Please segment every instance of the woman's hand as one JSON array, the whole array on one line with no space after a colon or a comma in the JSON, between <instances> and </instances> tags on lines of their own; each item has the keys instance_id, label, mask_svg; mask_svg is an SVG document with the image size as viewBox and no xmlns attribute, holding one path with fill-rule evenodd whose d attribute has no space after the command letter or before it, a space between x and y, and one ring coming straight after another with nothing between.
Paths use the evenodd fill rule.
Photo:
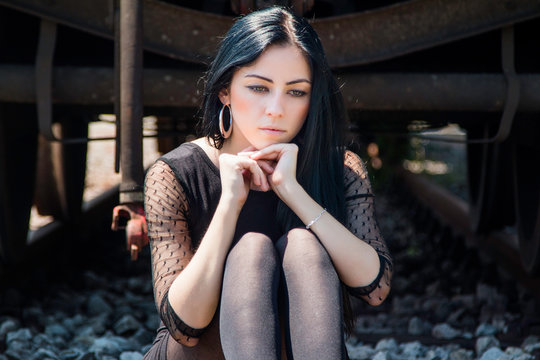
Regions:
<instances>
[{"instance_id":1,"label":"woman's hand","mask_svg":"<svg viewBox=\"0 0 540 360\"><path fill-rule=\"evenodd\" d=\"M250 155L250 158L259 162L264 161L274 169L271 173L265 169L265 171L268 175L268 181L273 190L282 200L286 192L294 188L298 183L296 177L296 169L297 163L298 147L296 144L288 143L280 143L278 144L274 144L255 152Z\"/></svg>"},{"instance_id":2,"label":"woman's hand","mask_svg":"<svg viewBox=\"0 0 540 360\"><path fill-rule=\"evenodd\" d=\"M219 156L219 165L222 188L222 197L236 205L238 210L241 209L247 198L250 188L258 189L265 191L270 189L266 175L257 162L247 156L227 154L223 154Z\"/></svg>"}]
</instances>

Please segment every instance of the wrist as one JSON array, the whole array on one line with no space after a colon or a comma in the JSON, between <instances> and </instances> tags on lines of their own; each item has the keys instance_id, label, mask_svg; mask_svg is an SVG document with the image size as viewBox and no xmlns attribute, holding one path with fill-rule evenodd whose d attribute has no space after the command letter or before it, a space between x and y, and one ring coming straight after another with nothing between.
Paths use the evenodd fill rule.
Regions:
<instances>
[{"instance_id":1,"label":"wrist","mask_svg":"<svg viewBox=\"0 0 540 360\"><path fill-rule=\"evenodd\" d=\"M222 193L217 207L216 212L220 211L221 212L228 215L234 214L239 215L245 201L239 201L238 198L234 197L232 194Z\"/></svg>"},{"instance_id":2,"label":"wrist","mask_svg":"<svg viewBox=\"0 0 540 360\"><path fill-rule=\"evenodd\" d=\"M285 202L290 208L293 202L295 197L305 192L302 186L295 180L288 183L283 183L273 189L284 203Z\"/></svg>"}]
</instances>

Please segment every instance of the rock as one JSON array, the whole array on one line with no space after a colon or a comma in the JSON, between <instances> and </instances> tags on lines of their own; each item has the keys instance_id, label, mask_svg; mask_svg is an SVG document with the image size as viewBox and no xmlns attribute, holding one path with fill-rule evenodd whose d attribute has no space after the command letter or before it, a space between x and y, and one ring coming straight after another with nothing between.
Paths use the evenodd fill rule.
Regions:
<instances>
[{"instance_id":1,"label":"rock","mask_svg":"<svg viewBox=\"0 0 540 360\"><path fill-rule=\"evenodd\" d=\"M484 336L477 338L475 346L476 353L478 357L482 356L484 352L493 347L500 347L500 343L498 339L493 336Z\"/></svg>"},{"instance_id":2,"label":"rock","mask_svg":"<svg viewBox=\"0 0 540 360\"><path fill-rule=\"evenodd\" d=\"M95 316L110 315L113 311L112 307L98 294L92 294L88 300L87 307L87 311L90 316Z\"/></svg>"},{"instance_id":3,"label":"rock","mask_svg":"<svg viewBox=\"0 0 540 360\"><path fill-rule=\"evenodd\" d=\"M449 360L472 360L474 355L472 351L463 349L459 349L452 351L449 355Z\"/></svg>"},{"instance_id":4,"label":"rock","mask_svg":"<svg viewBox=\"0 0 540 360\"><path fill-rule=\"evenodd\" d=\"M7 348L4 354L11 360L13 359L18 360L29 360L32 355L28 345L28 341L11 340L13 341L8 342Z\"/></svg>"},{"instance_id":5,"label":"rock","mask_svg":"<svg viewBox=\"0 0 540 360\"><path fill-rule=\"evenodd\" d=\"M119 356L122 350L119 344L115 341L109 338L105 337L102 337L95 339L92 345L89 350L97 358L101 358L105 355L115 356L115 357Z\"/></svg>"},{"instance_id":6,"label":"rock","mask_svg":"<svg viewBox=\"0 0 540 360\"><path fill-rule=\"evenodd\" d=\"M114 331L119 335L124 335L134 333L137 329L141 328L141 324L131 315L129 314L125 314L120 320L115 323L114 327Z\"/></svg>"},{"instance_id":7,"label":"rock","mask_svg":"<svg viewBox=\"0 0 540 360\"><path fill-rule=\"evenodd\" d=\"M528 345L525 346L524 351L528 353L532 353L538 350L540 350L540 342L537 343Z\"/></svg>"},{"instance_id":8,"label":"rock","mask_svg":"<svg viewBox=\"0 0 540 360\"><path fill-rule=\"evenodd\" d=\"M497 347L493 347L488 350L484 352L480 358L480 360L502 360L501 358L505 355L504 352Z\"/></svg>"},{"instance_id":9,"label":"rock","mask_svg":"<svg viewBox=\"0 0 540 360\"><path fill-rule=\"evenodd\" d=\"M379 352L382 351L396 352L398 350L398 346L396 341L392 338L388 339L383 339L381 340L376 344L375 351Z\"/></svg>"},{"instance_id":10,"label":"rock","mask_svg":"<svg viewBox=\"0 0 540 360\"><path fill-rule=\"evenodd\" d=\"M535 360L536 357L534 355L525 353L521 348L515 347L509 347L505 350L505 354L508 355L510 360Z\"/></svg>"},{"instance_id":11,"label":"rock","mask_svg":"<svg viewBox=\"0 0 540 360\"><path fill-rule=\"evenodd\" d=\"M159 316L155 310L155 307L154 310L151 315L150 313L145 322L145 324L146 328L152 331L154 331L158 328L160 324L160 320Z\"/></svg>"},{"instance_id":12,"label":"rock","mask_svg":"<svg viewBox=\"0 0 540 360\"><path fill-rule=\"evenodd\" d=\"M495 335L498 333L498 329L491 325L490 324L482 323L476 328L475 335L477 337L484 336Z\"/></svg>"},{"instance_id":13,"label":"rock","mask_svg":"<svg viewBox=\"0 0 540 360\"><path fill-rule=\"evenodd\" d=\"M25 343L31 341L32 337L32 335L29 329L27 328L23 328L18 330L7 333L6 342L8 345L12 342L16 342L16 341Z\"/></svg>"},{"instance_id":14,"label":"rock","mask_svg":"<svg viewBox=\"0 0 540 360\"><path fill-rule=\"evenodd\" d=\"M0 340L3 340L7 333L17 331L20 327L20 325L18 321L14 319L9 318L4 321L0 324Z\"/></svg>"},{"instance_id":15,"label":"rock","mask_svg":"<svg viewBox=\"0 0 540 360\"><path fill-rule=\"evenodd\" d=\"M84 325L88 320L86 317L81 314L76 314L76 315L70 318L65 318L62 322L62 323L69 332L74 333L75 333L76 329Z\"/></svg>"},{"instance_id":16,"label":"rock","mask_svg":"<svg viewBox=\"0 0 540 360\"><path fill-rule=\"evenodd\" d=\"M31 360L57 360L61 359L57 356L57 354L50 350L41 348L37 350L31 358Z\"/></svg>"},{"instance_id":17,"label":"rock","mask_svg":"<svg viewBox=\"0 0 540 360\"><path fill-rule=\"evenodd\" d=\"M523 349L528 345L532 345L537 343L540 342L540 337L535 335L531 335L527 337L526 337L522 343L521 348Z\"/></svg>"},{"instance_id":18,"label":"rock","mask_svg":"<svg viewBox=\"0 0 540 360\"><path fill-rule=\"evenodd\" d=\"M60 337L65 340L69 339L70 338L70 334L67 329L63 326L59 324L52 324L47 326L45 329L45 334L51 337Z\"/></svg>"},{"instance_id":19,"label":"rock","mask_svg":"<svg viewBox=\"0 0 540 360\"><path fill-rule=\"evenodd\" d=\"M390 359L387 353L383 351L381 351L377 353L376 354L372 359L373 360L390 360Z\"/></svg>"},{"instance_id":20,"label":"rock","mask_svg":"<svg viewBox=\"0 0 540 360\"><path fill-rule=\"evenodd\" d=\"M361 345L356 345L358 346L354 346L348 347L348 353L351 360L368 360L372 358L375 353L375 351L371 346Z\"/></svg>"},{"instance_id":21,"label":"rock","mask_svg":"<svg viewBox=\"0 0 540 360\"><path fill-rule=\"evenodd\" d=\"M426 327L424 323L420 318L415 316L410 319L408 325L408 334L416 336L425 334L426 330Z\"/></svg>"},{"instance_id":22,"label":"rock","mask_svg":"<svg viewBox=\"0 0 540 360\"><path fill-rule=\"evenodd\" d=\"M79 360L79 359L83 354L83 352L77 349L67 349L63 350L58 353L58 357L62 360Z\"/></svg>"},{"instance_id":23,"label":"rock","mask_svg":"<svg viewBox=\"0 0 540 360\"><path fill-rule=\"evenodd\" d=\"M137 352L125 352L121 353L119 360L141 360L143 359L143 355L141 353Z\"/></svg>"},{"instance_id":24,"label":"rock","mask_svg":"<svg viewBox=\"0 0 540 360\"><path fill-rule=\"evenodd\" d=\"M143 328L139 328L131 338L132 339L140 344L150 344L153 342L154 338L154 333Z\"/></svg>"},{"instance_id":25,"label":"rock","mask_svg":"<svg viewBox=\"0 0 540 360\"><path fill-rule=\"evenodd\" d=\"M95 360L95 357L93 353L89 352L85 352L81 354L76 360Z\"/></svg>"},{"instance_id":26,"label":"rock","mask_svg":"<svg viewBox=\"0 0 540 360\"><path fill-rule=\"evenodd\" d=\"M55 346L55 341L48 336L48 335L41 333L39 334L38 334L32 338L32 343L38 348L49 348Z\"/></svg>"},{"instance_id":27,"label":"rock","mask_svg":"<svg viewBox=\"0 0 540 360\"><path fill-rule=\"evenodd\" d=\"M401 352L406 358L411 359L420 358L424 356L427 351L426 347L422 345L418 340L414 342L407 343L400 345Z\"/></svg>"},{"instance_id":28,"label":"rock","mask_svg":"<svg viewBox=\"0 0 540 360\"><path fill-rule=\"evenodd\" d=\"M428 350L424 358L426 359L435 360L441 360L448 359L450 355L450 350L439 347L436 347L436 348Z\"/></svg>"},{"instance_id":29,"label":"rock","mask_svg":"<svg viewBox=\"0 0 540 360\"><path fill-rule=\"evenodd\" d=\"M438 324L433 327L432 332L432 336L438 339L446 339L448 340L456 338L460 336L462 332L458 330L445 323L441 323L443 324Z\"/></svg>"},{"instance_id":30,"label":"rock","mask_svg":"<svg viewBox=\"0 0 540 360\"><path fill-rule=\"evenodd\" d=\"M143 278L139 277L132 277L134 278L129 278L127 282L127 287L132 291L140 293L144 293L144 291L146 287L147 280Z\"/></svg>"},{"instance_id":31,"label":"rock","mask_svg":"<svg viewBox=\"0 0 540 360\"><path fill-rule=\"evenodd\" d=\"M89 324L92 330L93 334L97 335L99 336L104 334L108 326L109 321L108 320L108 314L103 314L103 315L95 317L89 320Z\"/></svg>"}]
</instances>

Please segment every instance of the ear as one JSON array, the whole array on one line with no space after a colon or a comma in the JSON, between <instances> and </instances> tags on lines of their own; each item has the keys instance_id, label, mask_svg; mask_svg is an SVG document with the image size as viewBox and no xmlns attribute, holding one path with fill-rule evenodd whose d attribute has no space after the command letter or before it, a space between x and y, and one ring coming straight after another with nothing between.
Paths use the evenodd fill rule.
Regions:
<instances>
[{"instance_id":1,"label":"ear","mask_svg":"<svg viewBox=\"0 0 540 360\"><path fill-rule=\"evenodd\" d=\"M230 97L229 90L225 88L219 92L218 96L223 105L227 105L230 104Z\"/></svg>"}]
</instances>

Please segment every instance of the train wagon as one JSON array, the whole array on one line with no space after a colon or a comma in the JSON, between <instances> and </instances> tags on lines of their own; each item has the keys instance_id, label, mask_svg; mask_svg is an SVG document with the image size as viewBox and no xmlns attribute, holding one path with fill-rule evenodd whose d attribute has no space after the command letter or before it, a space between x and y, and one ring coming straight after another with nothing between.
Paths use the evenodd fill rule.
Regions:
<instances>
[{"instance_id":1,"label":"train wagon","mask_svg":"<svg viewBox=\"0 0 540 360\"><path fill-rule=\"evenodd\" d=\"M540 0L411 0L407 1L307 0L201 0L197 1L117 0L72 1L68 0L0 0L0 258L3 265L15 264L25 252L31 206L65 224L81 216L88 140L88 125L104 113L115 113L117 150L113 155L122 173L119 203L134 215L141 209L143 175L141 146L143 114L157 116L157 137L173 136L177 144L194 132L201 91L200 79L220 40L237 16L256 9L277 4L287 6L310 20L320 36L332 67L342 86L352 136L369 132L389 132L406 134L419 129L434 129L453 123L465 129L467 136L464 141L467 148L469 226L480 235L507 226L516 228L523 267L533 274L540 269L540 143L540 45ZM175 144L161 141L163 152Z\"/></svg>"}]
</instances>

